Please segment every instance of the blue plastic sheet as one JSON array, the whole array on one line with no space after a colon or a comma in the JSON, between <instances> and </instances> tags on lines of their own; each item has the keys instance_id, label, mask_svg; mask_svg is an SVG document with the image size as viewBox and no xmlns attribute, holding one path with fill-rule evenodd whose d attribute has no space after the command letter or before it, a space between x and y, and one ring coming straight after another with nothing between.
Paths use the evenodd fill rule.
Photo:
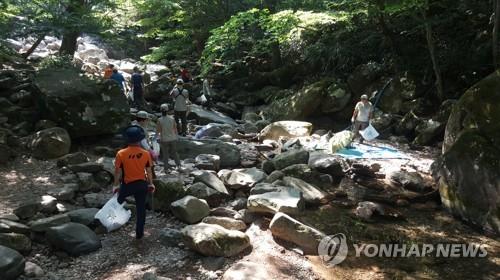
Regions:
<instances>
[{"instance_id":1,"label":"blue plastic sheet","mask_svg":"<svg viewBox=\"0 0 500 280\"><path fill-rule=\"evenodd\" d=\"M338 150L335 154L339 155L345 158L354 159L366 158L367 159L408 159L409 157L403 153L394 148L383 146L378 146L370 144L355 144L353 143L351 147Z\"/></svg>"}]
</instances>

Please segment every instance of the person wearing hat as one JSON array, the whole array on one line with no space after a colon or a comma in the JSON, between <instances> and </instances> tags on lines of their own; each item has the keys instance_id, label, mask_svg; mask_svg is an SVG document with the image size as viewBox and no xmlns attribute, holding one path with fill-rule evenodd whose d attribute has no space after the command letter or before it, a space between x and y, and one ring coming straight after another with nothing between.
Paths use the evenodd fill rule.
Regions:
<instances>
[{"instance_id":1,"label":"person wearing hat","mask_svg":"<svg viewBox=\"0 0 500 280\"><path fill-rule=\"evenodd\" d=\"M132 125L137 125L141 127L146 133L147 131L147 127L149 119L149 114L145 111L140 111L136 113L136 118L132 123ZM142 148L148 151L151 150L151 146L148 142L148 140L146 136L140 143Z\"/></svg>"},{"instance_id":2,"label":"person wearing hat","mask_svg":"<svg viewBox=\"0 0 500 280\"><path fill-rule=\"evenodd\" d=\"M367 128L372 117L373 113L373 107L371 103L368 99L368 95L362 95L359 102L356 104L351 120L352 124L353 122L353 127L354 139L360 138L359 142L362 143L364 139L360 136L359 131Z\"/></svg>"},{"instance_id":3,"label":"person wearing hat","mask_svg":"<svg viewBox=\"0 0 500 280\"><path fill-rule=\"evenodd\" d=\"M177 127L180 135L185 136L187 131L187 115L188 107L190 103L189 98L189 92L183 87L185 82L181 79L176 80L176 86L172 90L170 94L174 101L174 116Z\"/></svg>"},{"instance_id":4,"label":"person wearing hat","mask_svg":"<svg viewBox=\"0 0 500 280\"><path fill-rule=\"evenodd\" d=\"M161 104L160 108L162 116L158 119L157 124L157 135L160 135L159 141L161 149L164 166L165 173L170 167L168 163L170 157L172 155L178 170L181 166L179 157L176 146L177 141L178 137L178 133L175 120L170 116L168 115L169 109L168 104Z\"/></svg>"},{"instance_id":5,"label":"person wearing hat","mask_svg":"<svg viewBox=\"0 0 500 280\"><path fill-rule=\"evenodd\" d=\"M152 160L149 153L140 146L140 142L145 138L145 132L140 126L132 125L125 129L124 135L127 141L127 147L118 151L115 160L115 167L113 189L114 193L118 192L118 201L121 205L128 196L134 196L136 204L136 238L141 239L144 234L144 229L146 213L146 197L148 192L155 192L155 187L153 183L152 166Z\"/></svg>"}]
</instances>

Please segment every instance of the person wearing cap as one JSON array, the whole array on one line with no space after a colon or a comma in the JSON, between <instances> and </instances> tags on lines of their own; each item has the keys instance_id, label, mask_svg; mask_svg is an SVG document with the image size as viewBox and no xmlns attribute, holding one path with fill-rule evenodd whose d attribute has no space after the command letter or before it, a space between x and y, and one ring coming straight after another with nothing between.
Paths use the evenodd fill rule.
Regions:
<instances>
[{"instance_id":1,"label":"person wearing cap","mask_svg":"<svg viewBox=\"0 0 500 280\"><path fill-rule=\"evenodd\" d=\"M146 133L147 131L147 127L149 119L149 114L145 111L140 111L136 113L136 118L132 123L132 125L136 125L141 127ZM140 144L142 148L148 151L152 150L151 149L151 145L148 142L148 140L146 136L145 138L141 140Z\"/></svg>"},{"instance_id":2,"label":"person wearing cap","mask_svg":"<svg viewBox=\"0 0 500 280\"><path fill-rule=\"evenodd\" d=\"M359 142L362 143L364 139L360 136L359 131L367 128L372 117L373 113L373 107L371 103L368 99L368 95L362 95L359 102L356 104L351 120L352 124L353 122L353 127L354 139L360 138Z\"/></svg>"},{"instance_id":3,"label":"person wearing cap","mask_svg":"<svg viewBox=\"0 0 500 280\"><path fill-rule=\"evenodd\" d=\"M187 114L189 103L190 103L189 98L189 93L183 86L185 82L181 79L176 80L176 86L172 90L170 94L174 101L174 116L175 120L179 133L183 136L185 136L187 131Z\"/></svg>"},{"instance_id":4,"label":"person wearing cap","mask_svg":"<svg viewBox=\"0 0 500 280\"><path fill-rule=\"evenodd\" d=\"M170 167L168 163L170 157L172 155L178 170L181 166L179 157L176 146L178 137L178 133L175 121L172 117L168 115L169 109L168 104L161 104L160 108L162 116L158 119L157 124L157 135L160 135L159 141L161 149L163 162L164 162L164 171L168 170Z\"/></svg>"},{"instance_id":5,"label":"person wearing cap","mask_svg":"<svg viewBox=\"0 0 500 280\"><path fill-rule=\"evenodd\" d=\"M137 108L140 109L144 108L145 104L144 95L144 86L143 77L141 73L141 72L137 66L136 65L133 69L134 72L131 77L131 87L133 92L133 96L134 102Z\"/></svg>"},{"instance_id":6,"label":"person wearing cap","mask_svg":"<svg viewBox=\"0 0 500 280\"><path fill-rule=\"evenodd\" d=\"M145 138L145 131L139 126L133 125L126 128L124 134L127 141L127 147L118 151L115 160L115 167L113 189L114 193L118 192L118 201L121 205L128 196L134 196L136 204L136 238L141 239L144 234L144 229L146 213L146 197L148 192L155 192L155 187L153 182L152 167L152 160L149 153L140 146L140 142Z\"/></svg>"}]
</instances>

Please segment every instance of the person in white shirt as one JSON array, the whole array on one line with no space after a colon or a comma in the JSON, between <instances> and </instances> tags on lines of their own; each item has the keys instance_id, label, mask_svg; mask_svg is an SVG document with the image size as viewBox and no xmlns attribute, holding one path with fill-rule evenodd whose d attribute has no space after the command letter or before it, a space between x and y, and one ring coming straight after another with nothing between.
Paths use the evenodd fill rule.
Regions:
<instances>
[{"instance_id":1,"label":"person in white shirt","mask_svg":"<svg viewBox=\"0 0 500 280\"><path fill-rule=\"evenodd\" d=\"M173 99L174 103L174 116L176 124L181 128L179 132L182 136L185 136L187 131L187 115L188 107L190 104L189 98L189 94L188 90L183 87L184 83L183 79L178 79L175 86L171 91L170 95Z\"/></svg>"},{"instance_id":2,"label":"person in white shirt","mask_svg":"<svg viewBox=\"0 0 500 280\"><path fill-rule=\"evenodd\" d=\"M362 95L359 102L356 104L351 120L353 127L354 139L360 138L359 142L363 144L363 138L360 136L359 131L364 129L368 127L369 123L372 118L373 114L373 105L368 100L368 95Z\"/></svg>"},{"instance_id":3,"label":"person in white shirt","mask_svg":"<svg viewBox=\"0 0 500 280\"><path fill-rule=\"evenodd\" d=\"M162 117L159 118L157 122L157 134L159 137L160 149L162 153L162 159L164 163L164 169L166 172L170 167L168 161L172 155L178 169L180 169L181 165L178 153L177 152L177 147L178 134L176 124L174 118L168 115L169 108L168 104L162 104L160 107Z\"/></svg>"}]
</instances>

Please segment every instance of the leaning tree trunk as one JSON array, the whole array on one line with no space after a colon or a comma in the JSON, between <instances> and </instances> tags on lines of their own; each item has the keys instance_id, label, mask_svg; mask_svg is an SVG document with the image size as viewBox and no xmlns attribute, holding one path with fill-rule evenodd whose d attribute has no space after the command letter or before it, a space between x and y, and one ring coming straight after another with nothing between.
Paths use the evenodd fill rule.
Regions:
<instances>
[{"instance_id":1,"label":"leaning tree trunk","mask_svg":"<svg viewBox=\"0 0 500 280\"><path fill-rule=\"evenodd\" d=\"M500 0L495 0L494 3L494 23L492 35L493 36L492 45L493 43L492 49L493 53L493 57L494 69L498 69L499 65L498 56L498 34L500 19Z\"/></svg>"},{"instance_id":2,"label":"leaning tree trunk","mask_svg":"<svg viewBox=\"0 0 500 280\"><path fill-rule=\"evenodd\" d=\"M432 63L436 79L436 84L438 97L441 101L444 100L443 84L439 65L437 59L436 55L434 42L432 34L432 27L428 20L426 13L427 12L422 12L423 16L425 28L427 44Z\"/></svg>"},{"instance_id":3,"label":"leaning tree trunk","mask_svg":"<svg viewBox=\"0 0 500 280\"><path fill-rule=\"evenodd\" d=\"M36 41L30 48L27 52L23 53L22 56L26 59L32 54L43 40L45 36L45 34L41 34Z\"/></svg>"},{"instance_id":4,"label":"leaning tree trunk","mask_svg":"<svg viewBox=\"0 0 500 280\"><path fill-rule=\"evenodd\" d=\"M73 56L77 49L77 40L80 34L77 32L71 31L73 32L67 32L63 34L63 37L60 49L59 48L59 53L62 55L66 55Z\"/></svg>"}]
</instances>

